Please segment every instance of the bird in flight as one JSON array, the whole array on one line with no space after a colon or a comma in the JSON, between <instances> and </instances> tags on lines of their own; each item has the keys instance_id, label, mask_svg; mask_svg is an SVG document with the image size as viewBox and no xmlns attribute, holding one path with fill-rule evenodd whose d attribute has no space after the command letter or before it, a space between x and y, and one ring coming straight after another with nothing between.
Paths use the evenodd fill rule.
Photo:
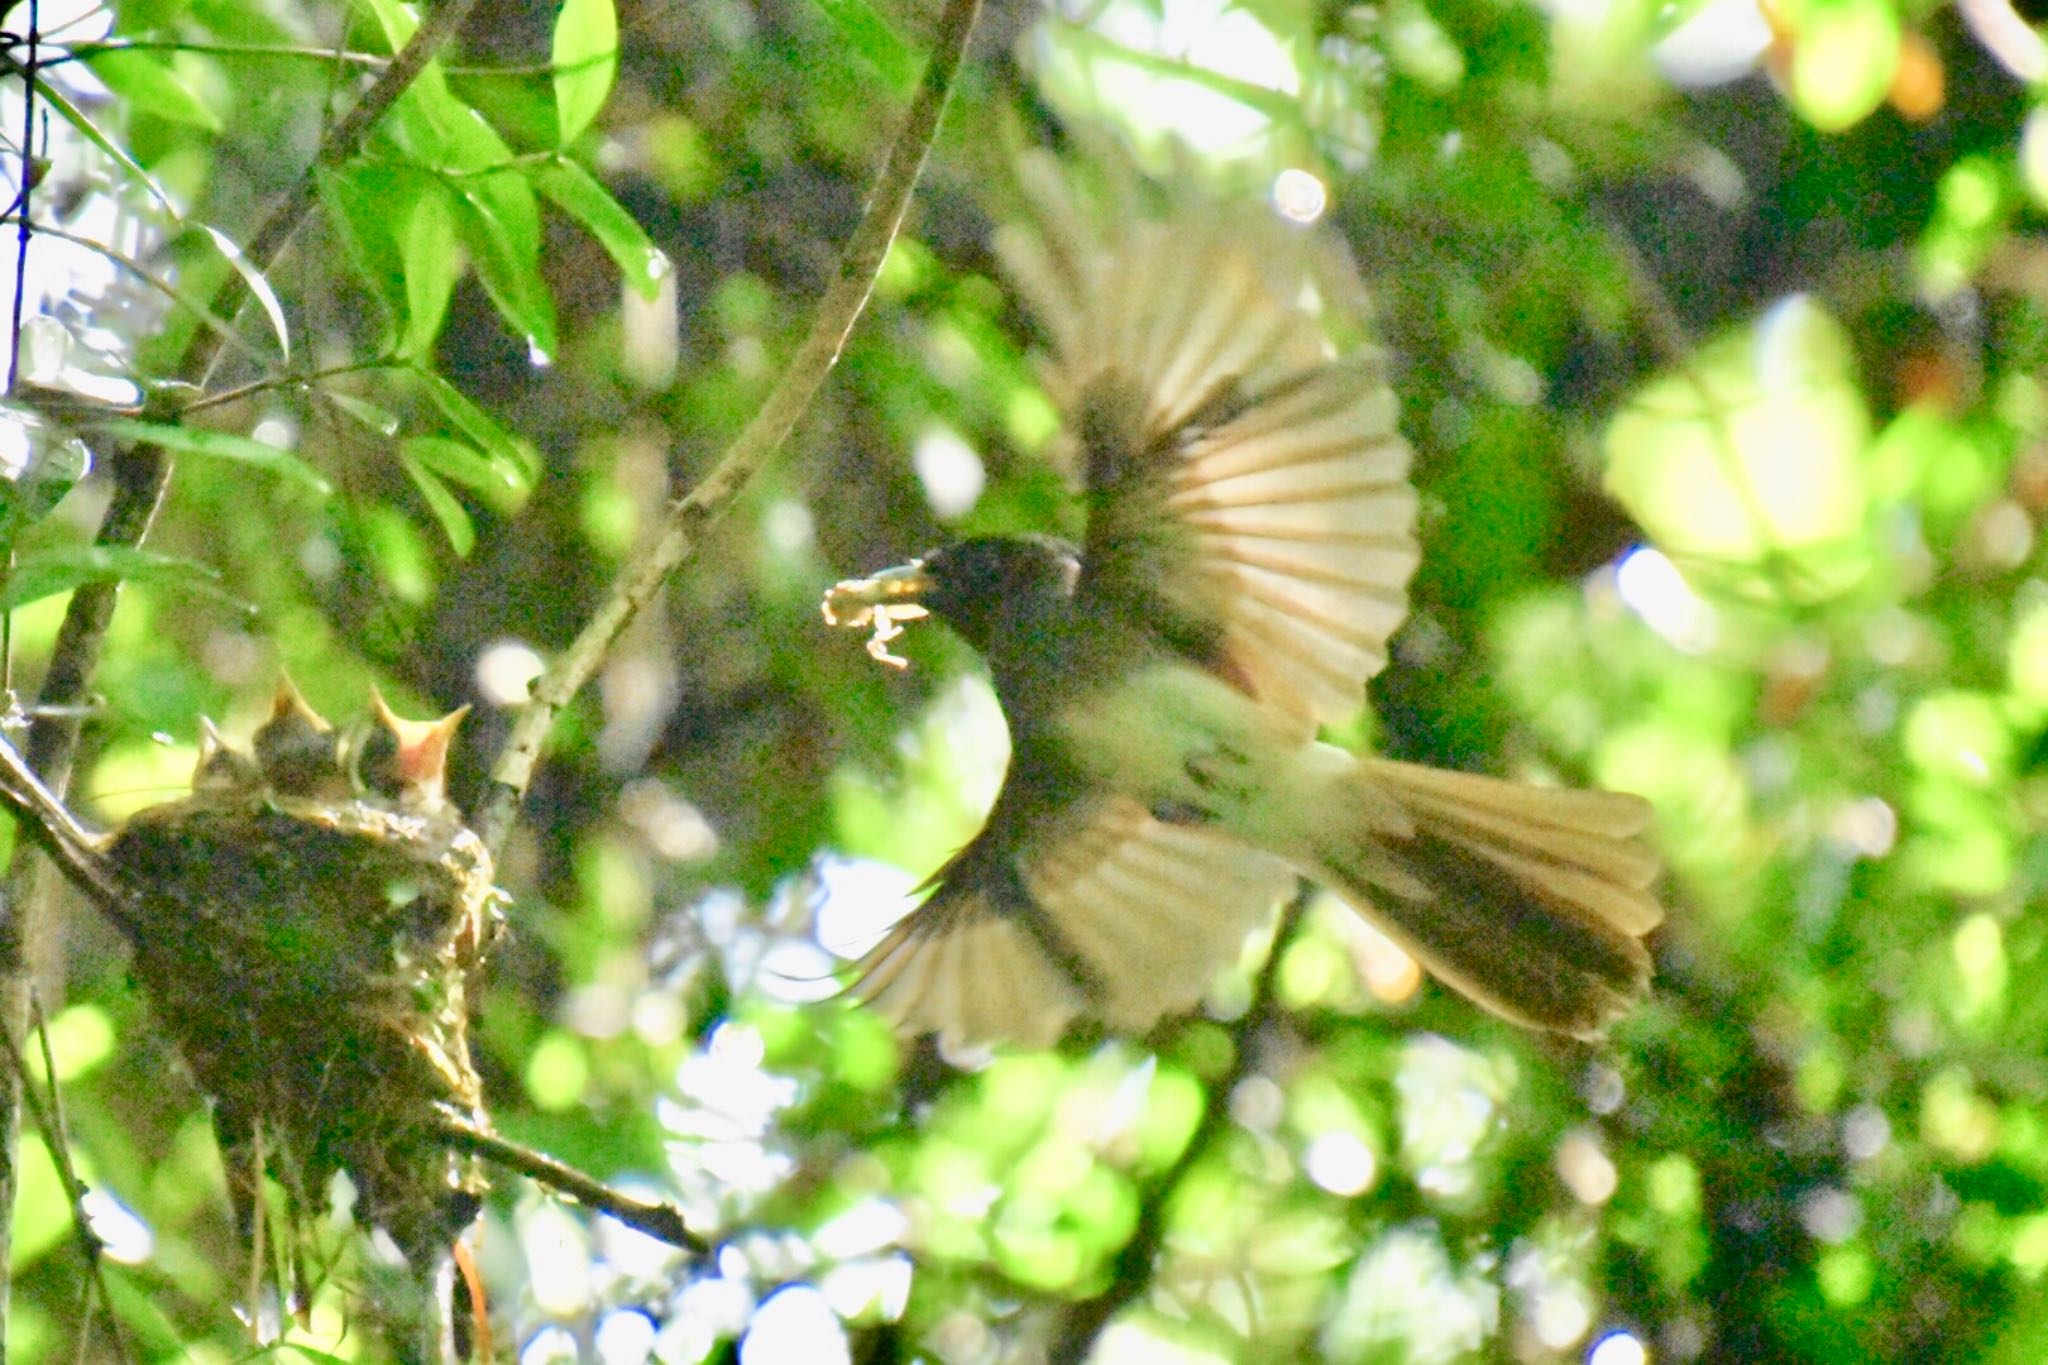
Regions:
<instances>
[{"instance_id":1,"label":"bird in flight","mask_svg":"<svg viewBox=\"0 0 2048 1365\"><path fill-rule=\"evenodd\" d=\"M1063 416L1088 520L1079 545L1042 535L973 538L828 592L827 621L870 631L869 652L886 663L905 620L940 619L984 658L1011 736L1011 765L982 830L933 875L928 896L861 960L851 992L909 1029L955 1043L1049 1044L1081 1015L1132 1033L1192 1004L1303 876L1331 890L1456 991L1522 1026L1591 1039L1646 993L1652 966L1642 938L1661 922L1648 805L1635 796L1534 786L1356 754L1318 740L1318 726L1353 720L1407 610L1406 588L1418 561L1417 503L1383 354L1367 346L1335 351L1321 317L1363 291L1329 241L1261 210L1185 204L1159 217L1092 202L1043 161L1024 165L1033 223L997 234L1006 271L1051 344L1045 384Z\"/></svg>"}]
</instances>

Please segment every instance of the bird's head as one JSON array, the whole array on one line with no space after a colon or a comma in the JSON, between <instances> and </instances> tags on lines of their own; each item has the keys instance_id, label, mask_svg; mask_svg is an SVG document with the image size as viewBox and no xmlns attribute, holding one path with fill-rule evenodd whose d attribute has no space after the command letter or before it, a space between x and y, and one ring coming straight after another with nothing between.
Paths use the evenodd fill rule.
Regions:
<instances>
[{"instance_id":1,"label":"bird's head","mask_svg":"<svg viewBox=\"0 0 2048 1365\"><path fill-rule=\"evenodd\" d=\"M327 720L314 711L287 674L281 674L274 694L271 715L252 737L253 756L262 776L279 795L315 799L342 799L348 795L348 782L339 757L340 737ZM216 762L213 776L218 777L223 765Z\"/></svg>"},{"instance_id":2,"label":"bird's head","mask_svg":"<svg viewBox=\"0 0 2048 1365\"><path fill-rule=\"evenodd\" d=\"M822 608L829 624L853 628L873 628L868 651L877 659L900 667L904 663L886 648L902 631L900 622L935 615L985 656L1006 623L1041 620L1062 610L1073 595L1080 576L1080 559L1074 547L1050 536L980 537L958 542L867 578L842 581L828 592Z\"/></svg>"},{"instance_id":3,"label":"bird's head","mask_svg":"<svg viewBox=\"0 0 2048 1365\"><path fill-rule=\"evenodd\" d=\"M355 778L363 793L420 813L436 812L446 806L446 771L450 748L458 726L469 710L466 705L434 721L416 721L397 716L376 688L371 687L372 719L357 744L351 760Z\"/></svg>"}]
</instances>

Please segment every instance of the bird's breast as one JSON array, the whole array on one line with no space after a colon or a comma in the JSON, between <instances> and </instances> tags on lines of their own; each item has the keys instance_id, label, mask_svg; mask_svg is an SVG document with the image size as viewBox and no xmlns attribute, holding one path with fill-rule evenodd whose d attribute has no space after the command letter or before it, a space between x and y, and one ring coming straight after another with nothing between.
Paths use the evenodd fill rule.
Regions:
<instances>
[{"instance_id":1,"label":"bird's breast","mask_svg":"<svg viewBox=\"0 0 2048 1365\"><path fill-rule=\"evenodd\" d=\"M1213 674L1185 662L1165 661L1138 668L1082 693L1061 709L1053 730L1069 764L1102 785L1140 799L1151 809L1169 809L1234 826L1245 809L1282 785L1291 757L1301 744L1260 704Z\"/></svg>"}]
</instances>

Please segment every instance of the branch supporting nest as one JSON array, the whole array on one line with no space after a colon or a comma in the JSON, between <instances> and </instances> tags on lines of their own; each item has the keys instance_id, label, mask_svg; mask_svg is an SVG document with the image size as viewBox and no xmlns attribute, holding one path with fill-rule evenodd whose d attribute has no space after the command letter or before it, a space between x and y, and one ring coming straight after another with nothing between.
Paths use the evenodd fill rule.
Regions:
<instances>
[{"instance_id":1,"label":"branch supporting nest","mask_svg":"<svg viewBox=\"0 0 2048 1365\"><path fill-rule=\"evenodd\" d=\"M673 1205L643 1201L617 1190L563 1162L488 1131L455 1114L443 1113L437 1125L438 1134L453 1150L475 1156L529 1178L645 1234L693 1254L706 1252L710 1245L688 1228L682 1212Z\"/></svg>"}]
</instances>

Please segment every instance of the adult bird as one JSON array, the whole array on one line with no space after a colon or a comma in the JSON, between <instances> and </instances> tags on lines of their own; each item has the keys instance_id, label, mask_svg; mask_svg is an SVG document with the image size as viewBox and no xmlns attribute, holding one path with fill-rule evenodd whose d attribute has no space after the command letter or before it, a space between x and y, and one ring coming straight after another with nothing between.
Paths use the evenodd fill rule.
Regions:
<instances>
[{"instance_id":1,"label":"adult bird","mask_svg":"<svg viewBox=\"0 0 2048 1365\"><path fill-rule=\"evenodd\" d=\"M1362 291L1329 241L1261 212L1187 207L1160 220L1085 201L1043 161L1025 165L1036 225L997 236L1007 272L1052 343L1046 387L1062 411L1086 498L1087 528L1079 546L1046 536L972 538L827 594L828 621L875 628L869 651L882 659L902 620L932 614L984 657L1013 742L1009 771L981 832L933 876L931 894L861 961L853 991L910 1029L957 1042L1052 1042L1080 1014L1132 1032L1193 1003L1302 874L1332 890L1450 986L1498 1014L1532 1028L1592 1038L1646 992L1651 965L1641 937L1660 922L1647 805L1635 796L1537 787L1355 754L1317 740L1318 726L1353 719L1406 611L1406 586L1418 560L1415 495L1382 354L1366 346L1335 354L1320 317Z\"/></svg>"}]
</instances>

